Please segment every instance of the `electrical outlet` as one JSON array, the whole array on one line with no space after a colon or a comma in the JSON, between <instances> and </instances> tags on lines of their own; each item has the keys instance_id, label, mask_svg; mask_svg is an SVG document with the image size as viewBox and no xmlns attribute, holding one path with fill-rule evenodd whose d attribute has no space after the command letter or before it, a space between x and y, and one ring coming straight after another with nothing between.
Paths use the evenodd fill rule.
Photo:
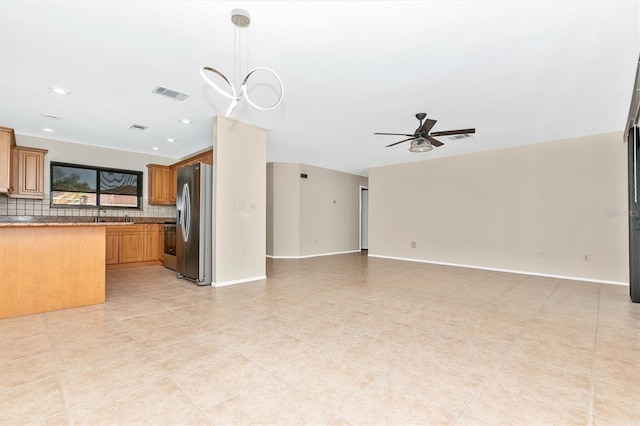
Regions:
<instances>
[{"instance_id":1,"label":"electrical outlet","mask_svg":"<svg viewBox=\"0 0 640 426\"><path fill-rule=\"evenodd\" d=\"M586 262L590 261L590 256L589 254L586 254L583 256L583 260Z\"/></svg>"},{"instance_id":2,"label":"electrical outlet","mask_svg":"<svg viewBox=\"0 0 640 426\"><path fill-rule=\"evenodd\" d=\"M537 254L538 258L543 258L544 256L544 251L540 250Z\"/></svg>"},{"instance_id":3,"label":"electrical outlet","mask_svg":"<svg viewBox=\"0 0 640 426\"><path fill-rule=\"evenodd\" d=\"M411 248L416 248L416 242L411 242Z\"/></svg>"}]
</instances>

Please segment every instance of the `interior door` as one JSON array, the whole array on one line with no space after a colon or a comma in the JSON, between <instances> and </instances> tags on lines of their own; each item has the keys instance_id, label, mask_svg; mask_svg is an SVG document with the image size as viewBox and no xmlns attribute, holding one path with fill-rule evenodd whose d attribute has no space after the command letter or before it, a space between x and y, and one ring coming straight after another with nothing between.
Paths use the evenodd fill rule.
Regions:
<instances>
[{"instance_id":1,"label":"interior door","mask_svg":"<svg viewBox=\"0 0 640 426\"><path fill-rule=\"evenodd\" d=\"M360 206L361 204L360 213L360 246L361 250L368 250L368 188L360 187Z\"/></svg>"}]
</instances>

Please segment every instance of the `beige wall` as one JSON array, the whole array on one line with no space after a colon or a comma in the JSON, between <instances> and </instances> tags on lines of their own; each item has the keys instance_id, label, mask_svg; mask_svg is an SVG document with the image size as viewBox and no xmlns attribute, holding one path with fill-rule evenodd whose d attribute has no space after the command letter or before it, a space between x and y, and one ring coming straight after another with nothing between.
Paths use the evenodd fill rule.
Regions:
<instances>
[{"instance_id":1,"label":"beige wall","mask_svg":"<svg viewBox=\"0 0 640 426\"><path fill-rule=\"evenodd\" d=\"M271 250L268 254L277 257L295 257L319 255L359 250L359 187L367 185L368 178L298 163L271 163L269 176L271 191L272 219L268 222L272 229L267 232L268 238L267 247ZM307 174L307 179L300 179L301 172Z\"/></svg>"},{"instance_id":2,"label":"beige wall","mask_svg":"<svg viewBox=\"0 0 640 426\"><path fill-rule=\"evenodd\" d=\"M266 166L266 180L267 178L266 187L266 256L272 256L274 251L273 232L274 225L273 204L273 163L268 163Z\"/></svg>"},{"instance_id":3,"label":"beige wall","mask_svg":"<svg viewBox=\"0 0 640 426\"><path fill-rule=\"evenodd\" d=\"M268 193L268 213L267 240L267 254L271 256L299 256L300 250L300 163L269 163L267 167Z\"/></svg>"},{"instance_id":4,"label":"beige wall","mask_svg":"<svg viewBox=\"0 0 640 426\"><path fill-rule=\"evenodd\" d=\"M47 149L48 153L45 157L44 179L45 185L45 200L35 200L13 199L0 196L0 215L69 215L74 216L95 215L97 210L87 209L49 209L50 181L50 161L63 162L124 169L139 171L143 171L143 211L109 209L104 213L108 216L136 216L175 217L175 206L156 206L148 205L147 196L148 192L147 187L148 175L146 165L151 163L168 165L177 161L175 159L105 148L17 134L16 139L17 145L29 147Z\"/></svg>"},{"instance_id":5,"label":"beige wall","mask_svg":"<svg viewBox=\"0 0 640 426\"><path fill-rule=\"evenodd\" d=\"M369 177L370 212L369 255L403 258L623 283L628 283L628 220L625 213L627 209L626 148L618 132L499 150L371 169ZM416 248L411 248L411 242L416 242Z\"/></svg>"},{"instance_id":6,"label":"beige wall","mask_svg":"<svg viewBox=\"0 0 640 426\"><path fill-rule=\"evenodd\" d=\"M251 125L224 117L214 117L214 213L213 228L214 254L213 277L214 285L224 285L264 278L266 271L265 254L266 240L266 131Z\"/></svg>"},{"instance_id":7,"label":"beige wall","mask_svg":"<svg viewBox=\"0 0 640 426\"><path fill-rule=\"evenodd\" d=\"M308 175L308 179L300 179L300 254L304 256L328 253L336 253L359 250L360 246L359 237L359 185L367 186L368 182L367 178L359 176L302 164L299 171Z\"/></svg>"}]
</instances>

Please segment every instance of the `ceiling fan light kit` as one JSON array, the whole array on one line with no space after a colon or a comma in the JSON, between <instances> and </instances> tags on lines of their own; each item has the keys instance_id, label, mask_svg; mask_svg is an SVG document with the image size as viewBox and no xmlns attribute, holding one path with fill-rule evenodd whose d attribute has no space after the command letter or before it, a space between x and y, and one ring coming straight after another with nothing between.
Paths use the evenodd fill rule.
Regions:
<instances>
[{"instance_id":1,"label":"ceiling fan light kit","mask_svg":"<svg viewBox=\"0 0 640 426\"><path fill-rule=\"evenodd\" d=\"M411 141L411 145L409 149L409 151L414 152L426 152L432 150L433 148L432 144L426 139L424 138L418 138Z\"/></svg>"},{"instance_id":2,"label":"ceiling fan light kit","mask_svg":"<svg viewBox=\"0 0 640 426\"><path fill-rule=\"evenodd\" d=\"M284 91L282 81L275 71L266 67L256 67L248 71L242 82L238 93L234 85L223 73L212 67L204 66L200 68L200 73L204 81L217 92L227 98L231 101L225 115L229 117L243 96L253 108L263 111L267 111L272 110L279 106L283 98ZM278 83L279 89L279 97L273 105L266 107L260 106L250 99L247 89L249 78L259 71L265 72L274 76ZM234 9L231 13L231 22L238 28L245 28L249 26L250 22L250 16L248 12L242 9ZM208 77L207 72L218 75L230 87L230 92L223 90ZM235 53L237 53L237 46L234 46Z\"/></svg>"},{"instance_id":3,"label":"ceiling fan light kit","mask_svg":"<svg viewBox=\"0 0 640 426\"><path fill-rule=\"evenodd\" d=\"M411 140L411 144L409 150L411 152L426 152L431 150L435 147L443 146L443 143L433 137L436 136L443 136L464 135L465 137L475 132L475 128L463 129L446 131L430 132L438 120L427 119L427 120L423 122L427 115L426 113L418 113L414 116L420 121L420 125L413 134L385 133L373 133L376 135L385 135L404 136L409 138L388 145L385 147L391 147Z\"/></svg>"}]
</instances>

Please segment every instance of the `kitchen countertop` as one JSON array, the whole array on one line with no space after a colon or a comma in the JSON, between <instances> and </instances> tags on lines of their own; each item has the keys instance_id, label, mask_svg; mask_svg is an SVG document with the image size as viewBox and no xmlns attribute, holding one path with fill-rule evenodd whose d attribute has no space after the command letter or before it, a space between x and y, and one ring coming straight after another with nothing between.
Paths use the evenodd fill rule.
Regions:
<instances>
[{"instance_id":1,"label":"kitchen countertop","mask_svg":"<svg viewBox=\"0 0 640 426\"><path fill-rule=\"evenodd\" d=\"M30 227L60 227L83 226L112 226L116 225L120 226L127 225L135 225L135 222L0 222L0 228Z\"/></svg>"},{"instance_id":2,"label":"kitchen countertop","mask_svg":"<svg viewBox=\"0 0 640 426\"><path fill-rule=\"evenodd\" d=\"M70 224L74 226L91 224L92 225L103 225L107 224L112 225L145 224L163 224L167 222L175 223L175 217L129 217L130 222L126 222L124 217L103 216L101 219L105 222L94 222L96 216L0 216L0 226L5 226L21 224L32 226L49 226L53 225L62 226L70 226L64 224Z\"/></svg>"}]
</instances>

